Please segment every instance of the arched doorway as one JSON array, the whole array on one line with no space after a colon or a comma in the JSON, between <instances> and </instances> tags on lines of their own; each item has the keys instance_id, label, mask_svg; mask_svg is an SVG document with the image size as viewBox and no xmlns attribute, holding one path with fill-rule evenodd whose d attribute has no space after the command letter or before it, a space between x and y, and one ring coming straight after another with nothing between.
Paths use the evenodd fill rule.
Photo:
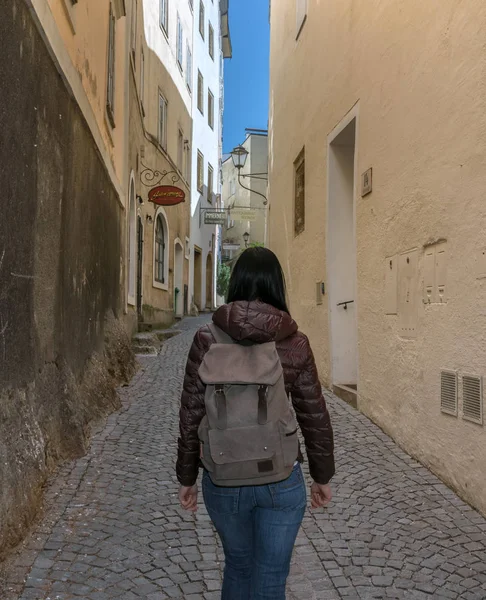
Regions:
<instances>
[{"instance_id":1,"label":"arched doorway","mask_svg":"<svg viewBox=\"0 0 486 600\"><path fill-rule=\"evenodd\" d=\"M184 299L183 278L184 256L182 243L177 239L174 246L175 253L174 254L174 309L176 317L182 317L184 309Z\"/></svg>"},{"instance_id":2,"label":"arched doorway","mask_svg":"<svg viewBox=\"0 0 486 600\"><path fill-rule=\"evenodd\" d=\"M202 250L196 246L194 248L194 303L198 309L198 310L202 310Z\"/></svg>"},{"instance_id":3,"label":"arched doorway","mask_svg":"<svg viewBox=\"0 0 486 600\"><path fill-rule=\"evenodd\" d=\"M212 255L210 252L207 257L206 266L206 309L211 310L213 306L213 270Z\"/></svg>"},{"instance_id":4,"label":"arched doorway","mask_svg":"<svg viewBox=\"0 0 486 600\"><path fill-rule=\"evenodd\" d=\"M130 304L135 304L136 287L137 241L136 201L135 194L135 183L132 173L130 184L129 204L128 225L128 300Z\"/></svg>"}]
</instances>

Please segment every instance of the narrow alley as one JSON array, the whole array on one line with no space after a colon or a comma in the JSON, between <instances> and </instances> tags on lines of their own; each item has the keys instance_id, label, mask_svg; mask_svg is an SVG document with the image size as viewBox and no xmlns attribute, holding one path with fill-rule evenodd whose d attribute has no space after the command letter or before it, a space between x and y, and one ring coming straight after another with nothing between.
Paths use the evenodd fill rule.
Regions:
<instances>
[{"instance_id":1,"label":"narrow alley","mask_svg":"<svg viewBox=\"0 0 486 600\"><path fill-rule=\"evenodd\" d=\"M196 517L183 512L177 502L178 486L174 470L178 417L178 404L187 353L196 328L209 318L186 319L180 324L181 334L166 342L158 358L142 358L143 365L129 386L120 389L124 407L109 417L104 427L94 435L88 455L64 466L47 492L45 514L11 567L4 600L67 600L150 599L218 600L223 566L222 552L202 503ZM365 417L335 397L327 396L336 434L337 474L333 481L334 501L327 511L307 512L295 551L287 597L292 600L322 600L383 598L484 600L486 596L486 521L422 466L406 455L395 443Z\"/></svg>"}]
</instances>

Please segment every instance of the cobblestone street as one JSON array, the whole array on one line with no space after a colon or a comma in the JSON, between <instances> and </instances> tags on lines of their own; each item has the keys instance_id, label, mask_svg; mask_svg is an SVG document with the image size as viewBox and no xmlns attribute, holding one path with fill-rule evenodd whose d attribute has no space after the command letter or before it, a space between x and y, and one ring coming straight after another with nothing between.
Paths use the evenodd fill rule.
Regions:
<instances>
[{"instance_id":1,"label":"cobblestone street","mask_svg":"<svg viewBox=\"0 0 486 600\"><path fill-rule=\"evenodd\" d=\"M94 436L88 456L64 466L47 492L47 514L30 537L11 570L6 600L133 599L161 600L168 598L191 600L217 600L220 594L223 555L203 505L195 517L180 510L177 500L178 485L174 473L179 396L187 353L196 327L209 318L189 319L180 324L181 334L165 343L159 357L142 359L143 366L129 386L120 390L124 406ZM333 397L327 397L336 435L337 474L333 482L334 500L328 511L307 512L297 543L288 590L290 600L387 598L484 600L486 596L486 520L459 499L433 475L399 449L385 434L352 408Z\"/></svg>"}]
</instances>

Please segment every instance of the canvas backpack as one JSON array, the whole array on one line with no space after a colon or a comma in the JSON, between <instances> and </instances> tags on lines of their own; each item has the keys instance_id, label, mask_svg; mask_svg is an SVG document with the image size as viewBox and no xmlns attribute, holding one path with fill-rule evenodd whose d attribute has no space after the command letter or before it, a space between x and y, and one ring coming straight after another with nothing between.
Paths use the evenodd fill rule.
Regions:
<instances>
[{"instance_id":1,"label":"canvas backpack","mask_svg":"<svg viewBox=\"0 0 486 600\"><path fill-rule=\"evenodd\" d=\"M237 486L260 485L281 481L290 476L298 454L297 422L285 388L282 366L274 342L250 345L236 342L213 324L209 326L216 341L206 353L199 370L199 375L206 387L205 401L206 413L199 428L200 457L214 484L221 486Z\"/></svg>"}]
</instances>

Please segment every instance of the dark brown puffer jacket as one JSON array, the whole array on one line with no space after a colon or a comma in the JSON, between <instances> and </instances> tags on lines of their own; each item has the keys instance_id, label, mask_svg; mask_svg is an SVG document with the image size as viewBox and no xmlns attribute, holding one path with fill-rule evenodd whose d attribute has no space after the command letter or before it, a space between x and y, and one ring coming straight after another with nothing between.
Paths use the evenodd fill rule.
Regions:
<instances>
[{"instance_id":1,"label":"dark brown puffer jacket","mask_svg":"<svg viewBox=\"0 0 486 600\"><path fill-rule=\"evenodd\" d=\"M275 341L284 372L284 378L287 391L291 395L298 422L304 437L311 476L317 483L327 484L334 474L333 432L318 376L313 354L306 336L298 331L297 325L288 314L261 302L237 302L223 306L213 315L213 322L236 341L247 340L258 343ZM196 334L188 358L181 401L180 418L180 437L178 443L177 477L182 486L192 486L197 480L199 464L199 451L198 428L205 414L205 386L199 377L198 371L205 354L215 340L209 328L205 325Z\"/></svg>"}]
</instances>

